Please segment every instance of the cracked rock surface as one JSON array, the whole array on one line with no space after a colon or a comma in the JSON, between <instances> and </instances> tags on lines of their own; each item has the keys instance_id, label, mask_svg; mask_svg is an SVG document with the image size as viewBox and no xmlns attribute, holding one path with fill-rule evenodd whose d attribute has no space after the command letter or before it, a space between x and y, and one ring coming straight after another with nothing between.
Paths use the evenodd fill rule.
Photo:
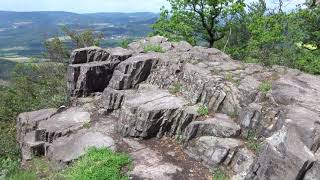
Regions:
<instances>
[{"instance_id":1,"label":"cracked rock surface","mask_svg":"<svg viewBox=\"0 0 320 180\"><path fill-rule=\"evenodd\" d=\"M210 179L212 174L208 168L221 168L234 180L291 180L296 179L303 180L320 179L320 77L304 73L297 70L276 66L269 68L254 64L248 64L232 60L229 56L214 48L193 47L186 42L170 42L164 37L156 36L130 43L128 49L118 48L104 49L97 47L91 47L74 50L71 57L68 72L68 91L73 100L72 106L62 110L48 109L20 114L17 119L17 138L25 161L35 156L47 156L52 160L67 164L79 158L90 147L104 147L129 153L134 158L134 167L128 174L134 179ZM146 45L159 45L165 52L143 52ZM261 85L269 85L270 89L262 90Z\"/></svg>"}]
</instances>

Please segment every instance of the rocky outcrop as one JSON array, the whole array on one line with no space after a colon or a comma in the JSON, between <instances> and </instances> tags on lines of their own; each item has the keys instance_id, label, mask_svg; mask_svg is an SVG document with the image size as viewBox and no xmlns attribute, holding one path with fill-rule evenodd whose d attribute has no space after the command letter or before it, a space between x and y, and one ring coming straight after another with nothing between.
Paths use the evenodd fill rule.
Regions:
<instances>
[{"instance_id":1,"label":"rocky outcrop","mask_svg":"<svg viewBox=\"0 0 320 180\"><path fill-rule=\"evenodd\" d=\"M183 175L184 168L158 155L155 151L141 144L151 139L168 137L176 139L189 157L202 162L205 166L225 169L233 180L250 179L264 180L275 179L318 179L320 142L320 77L306 74L299 71L278 66L268 68L255 64L247 64L232 60L229 56L214 48L193 47L186 42L171 43L164 37L157 36L131 43L127 49L118 48L104 49L93 47L75 50L72 54L69 67L68 88L71 96L75 97L75 106L61 112L52 109L20 114L17 121L17 136L25 161L36 155L45 155L55 161L66 163L78 158L90 147L106 147L116 150L126 143L137 164L131 173L132 177L155 179L173 179L177 177L184 179L193 179ZM95 95L94 103L80 103L80 96ZM151 45L162 48L163 52L143 52Z\"/></svg>"},{"instance_id":2,"label":"rocky outcrop","mask_svg":"<svg viewBox=\"0 0 320 180\"><path fill-rule=\"evenodd\" d=\"M90 47L76 50L73 52L70 60L70 64L68 68L68 88L70 96L87 96L92 93L97 92L102 92L108 85L113 75L114 70L119 63L127 59L132 56L132 51L120 48L108 49L103 49L96 47Z\"/></svg>"}]
</instances>

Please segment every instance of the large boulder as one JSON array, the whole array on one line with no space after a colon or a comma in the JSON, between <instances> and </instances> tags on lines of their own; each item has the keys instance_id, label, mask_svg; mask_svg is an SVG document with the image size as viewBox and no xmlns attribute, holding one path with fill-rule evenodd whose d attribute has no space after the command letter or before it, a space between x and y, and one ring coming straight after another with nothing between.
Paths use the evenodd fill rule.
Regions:
<instances>
[{"instance_id":1,"label":"large boulder","mask_svg":"<svg viewBox=\"0 0 320 180\"><path fill-rule=\"evenodd\" d=\"M249 179L257 179L262 180L266 179L275 180L280 178L286 180L299 179L303 179L304 175L316 160L314 153L301 141L301 138L297 132L297 129L293 126L286 125L272 136L267 139L256 161L253 165L250 174L246 177Z\"/></svg>"},{"instance_id":2,"label":"large boulder","mask_svg":"<svg viewBox=\"0 0 320 180\"><path fill-rule=\"evenodd\" d=\"M212 136L225 138L236 137L240 135L241 130L239 125L231 120L227 115L223 114L215 114L214 118L209 118L202 121L193 121L193 122L189 124L184 133L184 137L183 137L185 141L188 141L193 138L204 136Z\"/></svg>"},{"instance_id":3,"label":"large boulder","mask_svg":"<svg viewBox=\"0 0 320 180\"><path fill-rule=\"evenodd\" d=\"M114 70L119 63L127 59L132 56L132 51L121 48L106 49L106 50L94 47L90 47L88 48L84 48L73 51L68 69L68 90L70 95L78 97L81 96L87 96L95 92L102 92L108 86L111 79L113 75Z\"/></svg>"},{"instance_id":4,"label":"large boulder","mask_svg":"<svg viewBox=\"0 0 320 180\"><path fill-rule=\"evenodd\" d=\"M60 138L51 145L50 145L48 149L47 156L52 160L62 163L69 163L72 161L77 159L86 153L87 150L94 147L97 148L108 148L112 150L116 150L115 143L112 137L103 134L99 132L91 131L81 131L68 137L64 137Z\"/></svg>"}]
</instances>

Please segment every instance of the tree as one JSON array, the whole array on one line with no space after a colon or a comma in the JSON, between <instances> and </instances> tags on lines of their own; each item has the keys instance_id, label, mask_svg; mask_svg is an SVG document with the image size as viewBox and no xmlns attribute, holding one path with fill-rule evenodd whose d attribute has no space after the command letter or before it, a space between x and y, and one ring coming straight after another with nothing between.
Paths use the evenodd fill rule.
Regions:
<instances>
[{"instance_id":1,"label":"tree","mask_svg":"<svg viewBox=\"0 0 320 180\"><path fill-rule=\"evenodd\" d=\"M71 40L72 47L68 46L67 42L62 40L58 37L51 38L45 41L44 43L45 51L44 53L45 57L49 59L49 61L61 63L65 63L69 62L67 60L70 56L71 50L75 48L82 48L92 46L99 46L101 41L104 37L102 33L94 33L94 32L90 30L82 31L84 32L79 32L71 30L65 26L64 25L61 29L65 36L70 37L70 42Z\"/></svg>"},{"instance_id":2,"label":"tree","mask_svg":"<svg viewBox=\"0 0 320 180\"><path fill-rule=\"evenodd\" d=\"M82 48L92 46L98 46L100 45L100 41L104 38L104 35L101 33L94 33L93 31L89 30L87 30L83 32L77 32L69 29L65 26L63 26L62 29L65 35L70 37L72 42L75 46L75 48Z\"/></svg>"},{"instance_id":3,"label":"tree","mask_svg":"<svg viewBox=\"0 0 320 180\"><path fill-rule=\"evenodd\" d=\"M46 50L44 53L46 57L50 59L51 61L63 63L68 61L65 60L68 59L70 57L70 53L67 48L66 44L57 37L44 41L44 46Z\"/></svg>"},{"instance_id":4,"label":"tree","mask_svg":"<svg viewBox=\"0 0 320 180\"><path fill-rule=\"evenodd\" d=\"M154 34L164 35L170 39L175 40L185 40L191 43L191 44L195 44L203 41L207 42L209 47L213 47L215 42L223 38L227 30L227 26L228 22L232 16L244 10L245 5L242 0L168 0L172 7L172 11L162 8L159 20L153 25Z\"/></svg>"}]
</instances>

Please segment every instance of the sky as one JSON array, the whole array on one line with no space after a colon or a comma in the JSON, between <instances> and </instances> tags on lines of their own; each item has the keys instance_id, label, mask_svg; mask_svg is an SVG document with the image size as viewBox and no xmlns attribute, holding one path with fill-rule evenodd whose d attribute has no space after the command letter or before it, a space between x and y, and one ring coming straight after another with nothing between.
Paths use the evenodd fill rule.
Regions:
<instances>
[{"instance_id":1,"label":"sky","mask_svg":"<svg viewBox=\"0 0 320 180\"><path fill-rule=\"evenodd\" d=\"M160 12L160 7L164 6L169 7L169 5L166 0L0 0L0 10L11 11L64 11L80 13L110 12ZM306 0L286 0L286 9L293 9L296 5L305 1ZM267 0L267 1L271 7L277 0ZM256 0L247 0L247 2L251 2Z\"/></svg>"}]
</instances>

